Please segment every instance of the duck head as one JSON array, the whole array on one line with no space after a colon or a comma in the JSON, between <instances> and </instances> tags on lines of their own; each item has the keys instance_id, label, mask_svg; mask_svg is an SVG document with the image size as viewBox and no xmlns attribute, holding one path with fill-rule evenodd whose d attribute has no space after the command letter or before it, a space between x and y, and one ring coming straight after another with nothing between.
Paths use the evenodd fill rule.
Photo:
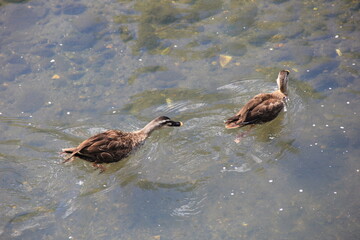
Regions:
<instances>
[{"instance_id":1,"label":"duck head","mask_svg":"<svg viewBox=\"0 0 360 240\"><path fill-rule=\"evenodd\" d=\"M161 116L156 118L147 124L141 131L142 132L148 135L153 131L159 129L163 127L179 127L183 125L183 123L179 121L174 121L169 118L170 117L163 116Z\"/></svg>"}]
</instances>

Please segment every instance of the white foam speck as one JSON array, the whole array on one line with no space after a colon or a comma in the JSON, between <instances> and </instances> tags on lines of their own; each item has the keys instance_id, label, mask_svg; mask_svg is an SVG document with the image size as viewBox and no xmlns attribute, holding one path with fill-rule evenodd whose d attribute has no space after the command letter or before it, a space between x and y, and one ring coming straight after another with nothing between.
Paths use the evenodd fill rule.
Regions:
<instances>
[{"instance_id":1,"label":"white foam speck","mask_svg":"<svg viewBox=\"0 0 360 240\"><path fill-rule=\"evenodd\" d=\"M248 164L244 163L242 165L238 167L234 167L233 169L226 169L226 167L223 167L221 171L219 172L236 172L243 173L251 170L252 169L248 167Z\"/></svg>"},{"instance_id":2,"label":"white foam speck","mask_svg":"<svg viewBox=\"0 0 360 240\"><path fill-rule=\"evenodd\" d=\"M85 182L81 180L76 183L76 184L82 186L84 183Z\"/></svg>"}]
</instances>

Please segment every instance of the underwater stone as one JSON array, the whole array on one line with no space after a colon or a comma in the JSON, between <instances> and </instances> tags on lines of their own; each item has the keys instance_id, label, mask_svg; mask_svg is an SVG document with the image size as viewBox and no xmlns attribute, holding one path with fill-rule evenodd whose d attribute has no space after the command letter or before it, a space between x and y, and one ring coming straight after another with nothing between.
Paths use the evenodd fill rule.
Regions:
<instances>
[{"instance_id":1,"label":"underwater stone","mask_svg":"<svg viewBox=\"0 0 360 240\"><path fill-rule=\"evenodd\" d=\"M240 35L243 31L246 31L249 27L255 23L258 12L258 10L257 5L249 3L251 4L245 4L240 7L236 10L234 10L234 13L230 16L228 17L228 21L229 23L227 28L226 26L226 34L232 36L236 36Z\"/></svg>"},{"instance_id":2,"label":"underwater stone","mask_svg":"<svg viewBox=\"0 0 360 240\"><path fill-rule=\"evenodd\" d=\"M294 46L290 48L289 47L289 52L291 53L293 60L297 63L301 65L310 63L311 62L314 55L314 51L313 51L312 47L308 46Z\"/></svg>"},{"instance_id":3,"label":"underwater stone","mask_svg":"<svg viewBox=\"0 0 360 240\"><path fill-rule=\"evenodd\" d=\"M24 112L29 112L29 113L37 111L42 106L44 105L45 100L45 96L43 92L35 89L30 89L32 90L29 90L22 95L18 97L17 96L17 100L16 104L19 109L20 110Z\"/></svg>"},{"instance_id":4,"label":"underwater stone","mask_svg":"<svg viewBox=\"0 0 360 240\"><path fill-rule=\"evenodd\" d=\"M55 68L57 72L67 72L71 67L71 65L68 59L60 55L56 55L58 56L55 56L54 61L55 59Z\"/></svg>"},{"instance_id":5,"label":"underwater stone","mask_svg":"<svg viewBox=\"0 0 360 240\"><path fill-rule=\"evenodd\" d=\"M243 56L247 51L246 45L243 44L236 41L235 42L231 42L226 44L222 47L222 52L223 54L227 54L233 56Z\"/></svg>"},{"instance_id":6,"label":"underwater stone","mask_svg":"<svg viewBox=\"0 0 360 240\"><path fill-rule=\"evenodd\" d=\"M78 15L84 12L87 8L85 5L81 4L68 4L70 5L66 5L63 9L63 13L67 15Z\"/></svg>"},{"instance_id":7,"label":"underwater stone","mask_svg":"<svg viewBox=\"0 0 360 240\"><path fill-rule=\"evenodd\" d=\"M87 12L78 17L73 23L74 27L80 32L85 33L98 32L105 28L106 27L106 23L104 19L100 18L97 14L91 11L89 12Z\"/></svg>"},{"instance_id":8,"label":"underwater stone","mask_svg":"<svg viewBox=\"0 0 360 240\"><path fill-rule=\"evenodd\" d=\"M31 72L31 69L29 65L25 64L7 64L1 69L0 74L0 82L13 81L15 80L15 78L21 75L26 74Z\"/></svg>"},{"instance_id":9,"label":"underwater stone","mask_svg":"<svg viewBox=\"0 0 360 240\"><path fill-rule=\"evenodd\" d=\"M22 56L18 55L14 55L16 54L9 56L8 60L7 58L8 63L13 64L25 64L26 62Z\"/></svg>"},{"instance_id":10,"label":"underwater stone","mask_svg":"<svg viewBox=\"0 0 360 240\"><path fill-rule=\"evenodd\" d=\"M249 42L252 45L257 46L261 46L266 43L269 39L275 35L277 33L274 31L261 31L263 32L256 33L254 36L250 37Z\"/></svg>"},{"instance_id":11,"label":"underwater stone","mask_svg":"<svg viewBox=\"0 0 360 240\"><path fill-rule=\"evenodd\" d=\"M272 0L269 2L272 2L276 4L280 4L285 2L289 0Z\"/></svg>"},{"instance_id":12,"label":"underwater stone","mask_svg":"<svg viewBox=\"0 0 360 240\"><path fill-rule=\"evenodd\" d=\"M48 11L49 10L43 7L37 7L29 8L25 5L19 5L15 4L17 5L11 5L10 8L12 7L15 8L11 11L10 9L8 14L5 14L5 26L13 31L27 29L33 26L39 20L43 18L47 15Z\"/></svg>"},{"instance_id":13,"label":"underwater stone","mask_svg":"<svg viewBox=\"0 0 360 240\"><path fill-rule=\"evenodd\" d=\"M33 51L32 54L37 55L35 56L46 57L51 57L55 55L55 52L49 49L44 48L42 49L38 49Z\"/></svg>"},{"instance_id":14,"label":"underwater stone","mask_svg":"<svg viewBox=\"0 0 360 240\"><path fill-rule=\"evenodd\" d=\"M287 38L291 39L296 38L305 31L303 27L299 24L295 23L291 23L287 24L283 31L283 32L286 37Z\"/></svg>"},{"instance_id":15,"label":"underwater stone","mask_svg":"<svg viewBox=\"0 0 360 240\"><path fill-rule=\"evenodd\" d=\"M309 68L309 71L304 73L303 76L303 77L308 78L311 76L311 77L315 77L325 71L329 72L335 69L340 65L339 61L332 59L326 59L322 60L312 61L314 62L310 64L313 67Z\"/></svg>"},{"instance_id":16,"label":"underwater stone","mask_svg":"<svg viewBox=\"0 0 360 240\"><path fill-rule=\"evenodd\" d=\"M90 34L83 34L79 33L77 34L72 34L64 39L63 44L63 49L66 51L81 51L90 48L96 43L96 39L94 35Z\"/></svg>"},{"instance_id":17,"label":"underwater stone","mask_svg":"<svg viewBox=\"0 0 360 240\"><path fill-rule=\"evenodd\" d=\"M67 77L71 80L75 81L81 79L85 74L85 72L81 71L74 71L76 72L71 72L67 74Z\"/></svg>"}]
</instances>

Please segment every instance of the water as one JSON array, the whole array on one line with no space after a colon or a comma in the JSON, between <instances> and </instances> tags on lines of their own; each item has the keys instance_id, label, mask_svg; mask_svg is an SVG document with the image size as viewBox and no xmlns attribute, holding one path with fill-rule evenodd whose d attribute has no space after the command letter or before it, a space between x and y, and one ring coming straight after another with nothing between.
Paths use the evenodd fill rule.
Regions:
<instances>
[{"instance_id":1,"label":"water","mask_svg":"<svg viewBox=\"0 0 360 240\"><path fill-rule=\"evenodd\" d=\"M0 235L2 239L356 239L360 236L359 194L359 96L359 4L355 1L165 1L0 1L0 130L0 189ZM87 137L107 129L136 130L160 114L185 122L183 127L156 131L139 150L123 161L108 165L106 171L100 175L89 163L79 160L62 165L61 148L75 146ZM260 92L269 92L276 89L275 79L280 69L290 69L288 109L272 122L253 128L238 144L233 141L239 133L248 129L226 130L222 122L236 112L250 98Z\"/></svg>"}]
</instances>

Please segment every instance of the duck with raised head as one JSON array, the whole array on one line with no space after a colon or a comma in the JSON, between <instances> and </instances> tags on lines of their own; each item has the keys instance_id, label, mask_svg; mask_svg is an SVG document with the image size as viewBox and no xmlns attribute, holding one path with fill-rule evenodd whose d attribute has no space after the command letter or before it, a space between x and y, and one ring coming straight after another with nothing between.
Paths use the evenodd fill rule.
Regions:
<instances>
[{"instance_id":1,"label":"duck with raised head","mask_svg":"<svg viewBox=\"0 0 360 240\"><path fill-rule=\"evenodd\" d=\"M285 101L287 97L288 93L289 70L283 70L278 73L277 84L279 89L271 93L261 93L255 96L244 105L238 113L234 116L225 121L225 126L227 129L238 128L248 125L260 124L271 121L276 118L279 114L285 107ZM240 141L237 138L236 142Z\"/></svg>"},{"instance_id":2,"label":"duck with raised head","mask_svg":"<svg viewBox=\"0 0 360 240\"><path fill-rule=\"evenodd\" d=\"M182 122L172 120L165 116L160 116L148 123L145 127L140 130L132 132L125 132L118 130L109 130L105 132L97 134L85 140L76 147L63 149L63 152L70 154L64 161L65 162L73 161L77 157L87 161L92 162L94 167L99 168L102 172L106 169L100 164L107 163L117 162L129 155L132 151L141 145L150 135L153 131L166 126L169 127L179 127L183 125Z\"/></svg>"}]
</instances>

